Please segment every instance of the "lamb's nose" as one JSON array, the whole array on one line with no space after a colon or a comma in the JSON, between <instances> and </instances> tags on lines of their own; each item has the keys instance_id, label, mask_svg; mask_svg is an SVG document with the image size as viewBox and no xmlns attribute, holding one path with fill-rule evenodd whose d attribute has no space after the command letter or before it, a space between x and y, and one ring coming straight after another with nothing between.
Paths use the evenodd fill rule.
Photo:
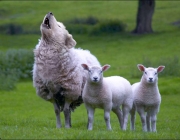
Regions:
<instances>
[{"instance_id":1,"label":"lamb's nose","mask_svg":"<svg viewBox=\"0 0 180 140\"><path fill-rule=\"evenodd\" d=\"M97 77L93 77L95 81L99 78Z\"/></svg>"},{"instance_id":2,"label":"lamb's nose","mask_svg":"<svg viewBox=\"0 0 180 140\"><path fill-rule=\"evenodd\" d=\"M149 78L150 81L154 80L152 79L154 78Z\"/></svg>"}]
</instances>

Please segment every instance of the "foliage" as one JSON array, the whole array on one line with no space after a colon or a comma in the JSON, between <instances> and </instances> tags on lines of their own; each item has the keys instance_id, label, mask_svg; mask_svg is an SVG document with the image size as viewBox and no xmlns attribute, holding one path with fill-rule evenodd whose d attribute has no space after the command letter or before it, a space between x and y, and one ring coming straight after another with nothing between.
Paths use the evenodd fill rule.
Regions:
<instances>
[{"instance_id":1,"label":"foliage","mask_svg":"<svg viewBox=\"0 0 180 140\"><path fill-rule=\"evenodd\" d=\"M19 79L27 79L32 77L31 70L32 72L33 60L33 55L32 51L31 51L24 49L20 49L16 50L12 49L10 50L8 50L5 54L4 52L0 52L0 85L0 90L10 90L14 88L16 83L18 80Z\"/></svg>"},{"instance_id":2,"label":"foliage","mask_svg":"<svg viewBox=\"0 0 180 140\"><path fill-rule=\"evenodd\" d=\"M96 26L96 27L92 29L91 34L92 35L99 35L105 33L120 33L125 31L126 25L122 22L118 20L103 20L105 21L101 22L97 25Z\"/></svg>"},{"instance_id":3,"label":"foliage","mask_svg":"<svg viewBox=\"0 0 180 140\"><path fill-rule=\"evenodd\" d=\"M0 68L0 90L6 90L8 91L14 89L16 86L17 80L18 82L18 77L15 75L16 71L15 69L3 69L1 66Z\"/></svg>"},{"instance_id":4,"label":"foliage","mask_svg":"<svg viewBox=\"0 0 180 140\"><path fill-rule=\"evenodd\" d=\"M94 35L98 35L106 33L120 33L125 31L126 26L122 21L115 19L111 20L105 19L99 19L95 17L91 16L90 16L86 18L75 18L68 21L64 22L68 30L71 34L83 34Z\"/></svg>"},{"instance_id":5,"label":"foliage","mask_svg":"<svg viewBox=\"0 0 180 140\"><path fill-rule=\"evenodd\" d=\"M75 18L68 21L69 23L74 24L80 24L93 25L97 24L99 21L98 19L92 16L90 16L86 18Z\"/></svg>"},{"instance_id":6,"label":"foliage","mask_svg":"<svg viewBox=\"0 0 180 140\"><path fill-rule=\"evenodd\" d=\"M12 35L18 34L22 34L23 32L23 30L21 26L20 25L16 25L11 23L9 24L1 25L0 27L1 33Z\"/></svg>"}]
</instances>

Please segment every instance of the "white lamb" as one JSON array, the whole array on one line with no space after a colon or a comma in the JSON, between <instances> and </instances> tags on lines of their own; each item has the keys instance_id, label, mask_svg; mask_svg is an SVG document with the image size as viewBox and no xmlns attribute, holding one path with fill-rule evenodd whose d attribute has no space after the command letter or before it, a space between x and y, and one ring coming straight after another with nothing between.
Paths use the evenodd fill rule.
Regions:
<instances>
[{"instance_id":1,"label":"white lamb","mask_svg":"<svg viewBox=\"0 0 180 140\"><path fill-rule=\"evenodd\" d=\"M158 73L162 72L165 67L166 66L160 66L157 68L153 68L151 67L147 68L140 64L137 65L137 66L139 70L143 72L143 74L140 82L133 84L132 87L134 98L134 107L133 105L134 110L131 111L131 117L132 115L131 122L131 126L133 130L134 128L135 115L135 111L136 109L141 118L142 126L143 131L151 131L155 132L156 130L156 122L157 118L156 116L159 111L161 100L161 96L159 92L158 85ZM151 122L151 127L150 125ZM146 113L147 111L147 115Z\"/></svg>"},{"instance_id":2,"label":"white lamb","mask_svg":"<svg viewBox=\"0 0 180 140\"><path fill-rule=\"evenodd\" d=\"M76 42L73 38L71 34L69 34L65 27L62 23L56 21L56 20L51 12L45 16L43 21L40 27L41 33L41 39L37 45L34 51L34 58L35 60L33 70L33 83L36 90L37 95L44 99L53 103L56 116L56 124L57 128L61 128L60 112L64 110L65 122L65 127L67 128L71 127L71 112L78 106L82 103L82 90L88 73L84 71L84 70L81 66L82 63L86 63L90 65L100 65L98 61L95 56L94 56L88 51L80 49L75 49Z\"/></svg>"},{"instance_id":3,"label":"white lamb","mask_svg":"<svg viewBox=\"0 0 180 140\"><path fill-rule=\"evenodd\" d=\"M83 90L83 94L82 95L88 114L88 130L92 130L93 128L93 124L94 112L96 108L99 108L104 109L104 117L106 124L107 129L111 131L110 116L110 112L111 110L117 115L120 125L123 130L126 130L126 128L128 120L128 115L130 110L131 110L133 103L132 91L131 84L127 80L122 77L118 76L114 76L103 78L103 72L109 69L110 65L104 65L103 67L95 66L89 66L86 64L82 64L83 68L88 71L89 75L87 79L87 81ZM120 108L120 107L122 104L122 112Z\"/></svg>"}]
</instances>

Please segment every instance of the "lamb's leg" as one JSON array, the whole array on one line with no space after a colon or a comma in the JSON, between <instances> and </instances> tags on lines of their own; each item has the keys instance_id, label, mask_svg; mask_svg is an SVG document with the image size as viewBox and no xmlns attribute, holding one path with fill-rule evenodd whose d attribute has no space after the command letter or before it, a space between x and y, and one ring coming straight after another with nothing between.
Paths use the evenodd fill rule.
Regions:
<instances>
[{"instance_id":1,"label":"lamb's leg","mask_svg":"<svg viewBox=\"0 0 180 140\"><path fill-rule=\"evenodd\" d=\"M70 103L66 101L65 100L64 111L63 109L65 120L65 126L66 128L70 128L71 126L71 116L70 107L69 109Z\"/></svg>"},{"instance_id":2,"label":"lamb's leg","mask_svg":"<svg viewBox=\"0 0 180 140\"><path fill-rule=\"evenodd\" d=\"M56 116L56 126L57 128L61 128L61 124L60 115L60 108L59 108L57 103L55 102L53 102L55 114Z\"/></svg>"},{"instance_id":3,"label":"lamb's leg","mask_svg":"<svg viewBox=\"0 0 180 140\"><path fill-rule=\"evenodd\" d=\"M122 105L123 115L123 130L126 130L128 121L128 116L131 108L127 105Z\"/></svg>"},{"instance_id":4,"label":"lamb's leg","mask_svg":"<svg viewBox=\"0 0 180 140\"><path fill-rule=\"evenodd\" d=\"M111 130L110 117L110 110L104 110L104 117L106 124L107 129L110 130Z\"/></svg>"},{"instance_id":5,"label":"lamb's leg","mask_svg":"<svg viewBox=\"0 0 180 140\"><path fill-rule=\"evenodd\" d=\"M151 122L152 132L156 132L156 121L157 119L155 114L151 116Z\"/></svg>"},{"instance_id":6,"label":"lamb's leg","mask_svg":"<svg viewBox=\"0 0 180 140\"><path fill-rule=\"evenodd\" d=\"M156 123L157 117L156 116L159 110L159 104L158 106L154 106L151 111L151 124L152 132L156 132Z\"/></svg>"},{"instance_id":7,"label":"lamb's leg","mask_svg":"<svg viewBox=\"0 0 180 140\"><path fill-rule=\"evenodd\" d=\"M88 115L88 122L87 126L88 130L92 130L93 128L93 122L95 109L88 106L86 106L87 111Z\"/></svg>"},{"instance_id":8,"label":"lamb's leg","mask_svg":"<svg viewBox=\"0 0 180 140\"><path fill-rule=\"evenodd\" d=\"M123 114L120 108L116 108L118 109L112 109L112 110L117 116L120 124L121 130L123 127Z\"/></svg>"},{"instance_id":9,"label":"lamb's leg","mask_svg":"<svg viewBox=\"0 0 180 140\"><path fill-rule=\"evenodd\" d=\"M151 130L150 123L151 115L150 117L150 112L148 110L146 118L147 130L148 131L150 132Z\"/></svg>"},{"instance_id":10,"label":"lamb's leg","mask_svg":"<svg viewBox=\"0 0 180 140\"><path fill-rule=\"evenodd\" d=\"M147 131L146 120L146 115L144 109L144 107L140 105L136 105L138 114L139 114L141 118L142 126L143 131L147 132L145 131Z\"/></svg>"},{"instance_id":11,"label":"lamb's leg","mask_svg":"<svg viewBox=\"0 0 180 140\"><path fill-rule=\"evenodd\" d=\"M131 123L130 128L131 130L135 130L135 122L136 116L135 115L136 111L135 113L136 109L134 103L133 106L130 112L131 116L131 118L130 125Z\"/></svg>"}]
</instances>

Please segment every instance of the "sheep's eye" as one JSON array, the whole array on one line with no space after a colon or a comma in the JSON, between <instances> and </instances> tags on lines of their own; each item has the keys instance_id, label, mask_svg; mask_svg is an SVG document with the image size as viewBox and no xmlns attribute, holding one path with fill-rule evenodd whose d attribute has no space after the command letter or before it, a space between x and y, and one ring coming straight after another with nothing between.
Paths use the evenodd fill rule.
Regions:
<instances>
[{"instance_id":1,"label":"sheep's eye","mask_svg":"<svg viewBox=\"0 0 180 140\"><path fill-rule=\"evenodd\" d=\"M58 25L58 27L62 28L61 27L61 26Z\"/></svg>"},{"instance_id":2,"label":"sheep's eye","mask_svg":"<svg viewBox=\"0 0 180 140\"><path fill-rule=\"evenodd\" d=\"M100 75L102 72L104 71L100 71Z\"/></svg>"},{"instance_id":3,"label":"sheep's eye","mask_svg":"<svg viewBox=\"0 0 180 140\"><path fill-rule=\"evenodd\" d=\"M89 74L90 73L93 71L89 70Z\"/></svg>"},{"instance_id":4,"label":"sheep's eye","mask_svg":"<svg viewBox=\"0 0 180 140\"><path fill-rule=\"evenodd\" d=\"M157 73L154 74L157 75Z\"/></svg>"},{"instance_id":5,"label":"sheep's eye","mask_svg":"<svg viewBox=\"0 0 180 140\"><path fill-rule=\"evenodd\" d=\"M146 74L147 74L147 72L143 72Z\"/></svg>"}]
</instances>

